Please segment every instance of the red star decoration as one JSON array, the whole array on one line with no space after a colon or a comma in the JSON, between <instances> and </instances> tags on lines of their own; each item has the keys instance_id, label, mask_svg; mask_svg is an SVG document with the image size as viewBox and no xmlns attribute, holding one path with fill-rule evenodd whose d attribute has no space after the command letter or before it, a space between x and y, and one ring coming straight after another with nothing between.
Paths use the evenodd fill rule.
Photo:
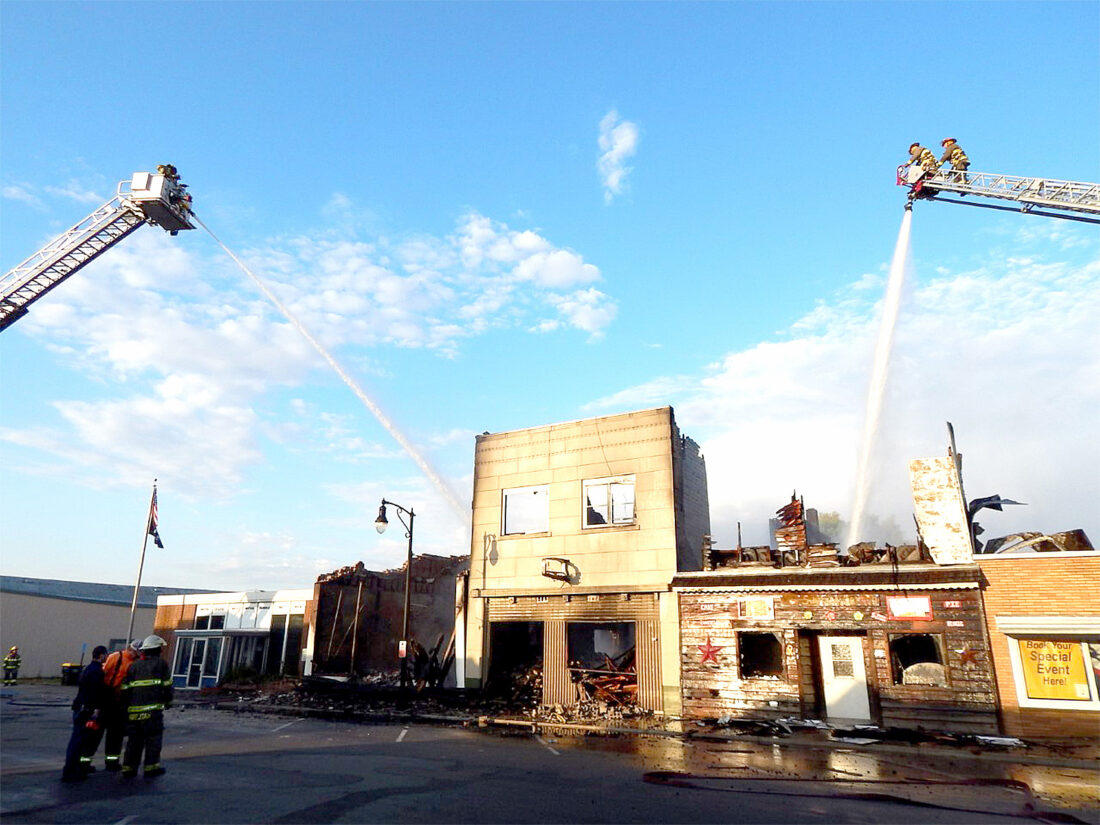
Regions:
<instances>
[{"instance_id":1,"label":"red star decoration","mask_svg":"<svg viewBox=\"0 0 1100 825\"><path fill-rule=\"evenodd\" d=\"M697 646L702 654L702 663L706 663L708 660L718 664L717 657L717 653L724 647L713 645L708 635L705 645L699 645Z\"/></svg>"},{"instance_id":2,"label":"red star decoration","mask_svg":"<svg viewBox=\"0 0 1100 825\"><path fill-rule=\"evenodd\" d=\"M981 651L971 648L967 648L961 653L960 658L962 665L975 664L979 664Z\"/></svg>"}]
</instances>

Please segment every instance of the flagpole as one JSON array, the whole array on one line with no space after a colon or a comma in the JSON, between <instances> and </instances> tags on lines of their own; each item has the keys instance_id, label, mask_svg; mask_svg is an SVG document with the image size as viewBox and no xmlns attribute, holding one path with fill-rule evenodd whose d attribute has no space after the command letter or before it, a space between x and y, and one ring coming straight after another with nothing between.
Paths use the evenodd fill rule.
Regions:
<instances>
[{"instance_id":1,"label":"flagpole","mask_svg":"<svg viewBox=\"0 0 1100 825\"><path fill-rule=\"evenodd\" d=\"M141 551L139 565L136 582L134 588L130 613L128 630L125 639L125 644L129 645L132 640L132 636L143 568L146 549L150 532L153 508L156 495L156 479L154 479L153 487L148 510Z\"/></svg>"}]
</instances>

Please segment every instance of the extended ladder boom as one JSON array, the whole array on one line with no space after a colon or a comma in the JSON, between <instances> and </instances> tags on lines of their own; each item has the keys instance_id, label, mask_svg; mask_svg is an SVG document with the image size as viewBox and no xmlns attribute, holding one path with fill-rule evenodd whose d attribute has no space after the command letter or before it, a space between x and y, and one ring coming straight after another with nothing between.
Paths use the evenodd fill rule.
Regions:
<instances>
[{"instance_id":1,"label":"extended ladder boom","mask_svg":"<svg viewBox=\"0 0 1100 825\"><path fill-rule=\"evenodd\" d=\"M1002 209L1100 224L1100 184L1084 182L1064 181L1033 177L1022 177L999 174L951 170L939 170L930 174L913 165L899 167L897 183L910 188L908 209L915 199L937 200L989 208ZM1014 202L1016 207L944 198L944 194L972 195Z\"/></svg>"},{"instance_id":2,"label":"extended ladder boom","mask_svg":"<svg viewBox=\"0 0 1100 825\"><path fill-rule=\"evenodd\" d=\"M120 182L116 196L0 278L0 332L28 312L29 305L145 223L160 226L174 235L179 231L194 228L186 186L180 183L174 167L161 166L157 174L137 172L131 180Z\"/></svg>"}]
</instances>

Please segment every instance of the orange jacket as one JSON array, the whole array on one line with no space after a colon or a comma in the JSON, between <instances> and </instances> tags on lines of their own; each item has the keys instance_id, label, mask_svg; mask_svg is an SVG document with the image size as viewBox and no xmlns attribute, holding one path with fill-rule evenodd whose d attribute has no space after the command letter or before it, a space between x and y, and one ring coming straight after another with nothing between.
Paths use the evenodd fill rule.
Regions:
<instances>
[{"instance_id":1,"label":"orange jacket","mask_svg":"<svg viewBox=\"0 0 1100 825\"><path fill-rule=\"evenodd\" d=\"M105 661L103 667L105 684L113 689L117 695L120 691L122 683L132 663L140 658L140 654L128 646L122 650L111 653Z\"/></svg>"}]
</instances>

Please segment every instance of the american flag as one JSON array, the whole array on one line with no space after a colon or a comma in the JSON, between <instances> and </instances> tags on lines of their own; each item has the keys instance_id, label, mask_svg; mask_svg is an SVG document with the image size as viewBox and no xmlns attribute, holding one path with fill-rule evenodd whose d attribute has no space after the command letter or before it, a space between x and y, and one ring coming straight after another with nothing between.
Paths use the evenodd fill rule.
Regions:
<instances>
[{"instance_id":1,"label":"american flag","mask_svg":"<svg viewBox=\"0 0 1100 825\"><path fill-rule=\"evenodd\" d=\"M149 515L148 534L153 536L156 547L163 549L164 547L158 532L158 514L157 491L154 486Z\"/></svg>"}]
</instances>

